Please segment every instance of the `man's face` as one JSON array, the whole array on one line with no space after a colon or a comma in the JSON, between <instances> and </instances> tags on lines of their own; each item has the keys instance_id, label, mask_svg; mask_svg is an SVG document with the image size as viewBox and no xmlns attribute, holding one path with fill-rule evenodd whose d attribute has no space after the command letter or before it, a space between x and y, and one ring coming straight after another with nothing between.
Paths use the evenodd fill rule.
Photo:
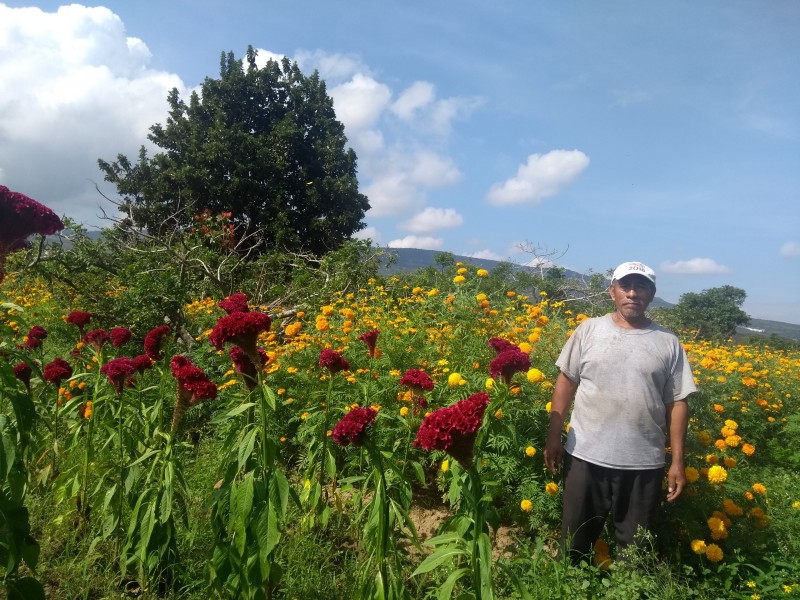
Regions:
<instances>
[{"instance_id":1,"label":"man's face","mask_svg":"<svg viewBox=\"0 0 800 600\"><path fill-rule=\"evenodd\" d=\"M619 280L614 281L609 289L610 295L616 306L618 312L627 319L634 319L643 316L648 306L655 296L655 286L644 276L633 274L624 277Z\"/></svg>"}]
</instances>

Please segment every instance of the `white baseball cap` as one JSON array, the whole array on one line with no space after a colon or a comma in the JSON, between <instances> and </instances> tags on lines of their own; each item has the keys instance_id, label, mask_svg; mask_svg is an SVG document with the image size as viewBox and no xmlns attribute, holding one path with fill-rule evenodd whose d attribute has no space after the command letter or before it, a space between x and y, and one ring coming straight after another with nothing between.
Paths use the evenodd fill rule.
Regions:
<instances>
[{"instance_id":1,"label":"white baseball cap","mask_svg":"<svg viewBox=\"0 0 800 600\"><path fill-rule=\"evenodd\" d=\"M655 273L651 268L644 264L639 262L625 262L620 265L613 271L612 282L619 280L628 275L632 275L634 274L643 276L656 285L656 277Z\"/></svg>"}]
</instances>

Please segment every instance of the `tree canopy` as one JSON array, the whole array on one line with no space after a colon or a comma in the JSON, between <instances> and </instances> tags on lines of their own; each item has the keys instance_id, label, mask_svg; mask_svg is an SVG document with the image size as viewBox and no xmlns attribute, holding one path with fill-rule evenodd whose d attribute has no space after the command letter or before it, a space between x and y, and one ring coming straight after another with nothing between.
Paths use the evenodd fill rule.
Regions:
<instances>
[{"instance_id":1,"label":"tree canopy","mask_svg":"<svg viewBox=\"0 0 800 600\"><path fill-rule=\"evenodd\" d=\"M106 181L114 183L121 198L119 204L126 224L155 234L190 226L192 216L207 210L214 214L229 213L238 236L257 234L264 250L303 251L319 255L336 248L365 226L363 219L370 203L358 190L356 153L348 147L343 124L336 119L333 102L317 72L307 77L285 57L281 62L270 60L260 69L256 64L256 50L248 48L246 66L231 53L222 53L219 79L206 78L199 93L193 92L187 105L174 88L168 96L169 112L165 125L153 124L147 138L162 150L150 158L143 145L135 162L120 154L114 162L97 161Z\"/></svg>"},{"instance_id":2,"label":"tree canopy","mask_svg":"<svg viewBox=\"0 0 800 600\"><path fill-rule=\"evenodd\" d=\"M680 328L696 331L697 337L707 338L730 337L735 334L737 325L745 325L750 322L750 317L740 308L746 298L746 291L729 285L720 287L708 289L698 293L687 293L682 295L672 311Z\"/></svg>"}]
</instances>

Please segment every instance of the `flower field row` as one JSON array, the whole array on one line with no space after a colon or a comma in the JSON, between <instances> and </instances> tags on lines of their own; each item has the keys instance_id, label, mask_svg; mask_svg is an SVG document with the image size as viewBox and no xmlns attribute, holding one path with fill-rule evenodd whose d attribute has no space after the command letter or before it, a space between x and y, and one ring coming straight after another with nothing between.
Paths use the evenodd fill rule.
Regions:
<instances>
[{"instance_id":1,"label":"flower field row","mask_svg":"<svg viewBox=\"0 0 800 600\"><path fill-rule=\"evenodd\" d=\"M62 295L35 279L9 275L0 287L4 439L14 440L16 466L5 475L24 479L14 493L47 500L46 524L33 521L17 545L23 564L35 530L51 539L78 534L113 553L120 581L133 581L152 594L182 578L187 534L194 529L191 504L201 498L211 525L201 588L236 597L289 597L282 546L293 536L325 531L345 517L359 561L358 587L371 598L470 593L477 597L533 597L536 583L523 542L515 556L498 558L492 535L503 524L513 526L521 540L556 540L560 513L560 481L545 470L542 455L558 352L576 325L588 317L543 294L532 298L491 281L490 272L459 263L432 285L416 285L413 276L375 278L363 287L296 310L252 305L243 291L226 298L202 298L184 307L186 323L139 332L92 313L89 306L63 306ZM800 415L800 353L728 343L714 344L685 339L699 391L690 400L690 428L687 444L687 492L676 504L666 505L653 544L675 570L714 578L735 597L751 598L777 589L784 596L800 595L800 566L786 557L798 555L800 526ZM418 499L433 491L448 515L433 539L420 540L411 511ZM191 474L198 445L212 444L218 460L206 489L194 489ZM614 550L603 542L596 548L595 563L601 571L612 566Z\"/></svg>"}]
</instances>

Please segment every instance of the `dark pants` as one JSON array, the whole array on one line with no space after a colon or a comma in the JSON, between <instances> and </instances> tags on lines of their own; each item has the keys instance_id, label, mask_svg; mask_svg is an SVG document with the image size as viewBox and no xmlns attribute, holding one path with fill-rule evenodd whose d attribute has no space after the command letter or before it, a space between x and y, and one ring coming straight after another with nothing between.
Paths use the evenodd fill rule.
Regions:
<instances>
[{"instance_id":1,"label":"dark pants","mask_svg":"<svg viewBox=\"0 0 800 600\"><path fill-rule=\"evenodd\" d=\"M565 453L564 472L563 513L561 549L568 549L569 557L576 561L588 555L594 543L602 532L607 516L611 518L618 549L634 543L637 530L640 526L649 530L654 520L662 495L663 468L642 470L626 470L597 466Z\"/></svg>"}]
</instances>

